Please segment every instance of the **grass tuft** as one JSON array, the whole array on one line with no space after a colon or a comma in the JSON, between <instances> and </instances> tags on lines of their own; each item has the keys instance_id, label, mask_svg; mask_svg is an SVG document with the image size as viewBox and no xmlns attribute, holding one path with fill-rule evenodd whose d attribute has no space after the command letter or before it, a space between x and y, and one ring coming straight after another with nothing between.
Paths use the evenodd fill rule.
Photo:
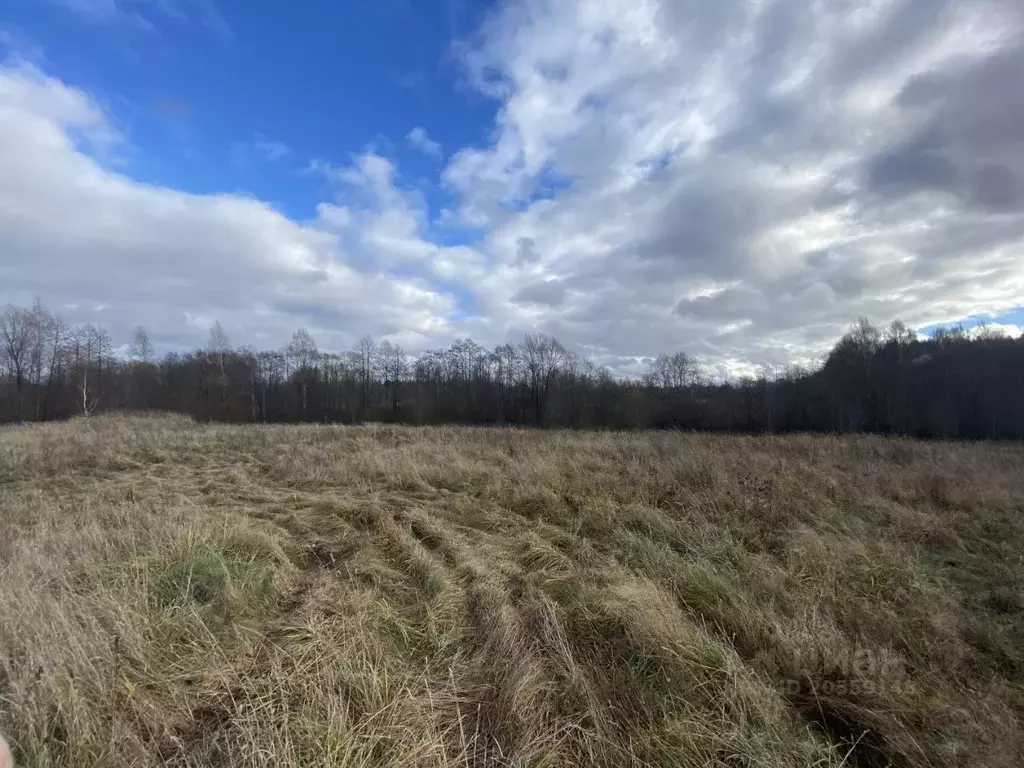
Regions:
<instances>
[{"instance_id":1,"label":"grass tuft","mask_svg":"<svg viewBox=\"0 0 1024 768\"><path fill-rule=\"evenodd\" d=\"M1024 758L1024 449L1017 445L929 443L873 437L736 437L668 433L622 434L461 428L200 425L176 416L108 416L0 430L0 724L19 766L290 768L327 765L462 768L473 766L838 766L906 768L1021 765Z\"/></svg>"}]
</instances>

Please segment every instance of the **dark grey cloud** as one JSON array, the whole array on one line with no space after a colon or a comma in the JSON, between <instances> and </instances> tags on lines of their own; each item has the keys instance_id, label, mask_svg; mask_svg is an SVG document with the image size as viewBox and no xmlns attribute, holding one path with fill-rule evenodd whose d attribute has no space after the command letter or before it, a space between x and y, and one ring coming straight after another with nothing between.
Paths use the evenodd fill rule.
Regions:
<instances>
[{"instance_id":1,"label":"dark grey cloud","mask_svg":"<svg viewBox=\"0 0 1024 768\"><path fill-rule=\"evenodd\" d=\"M727 288L712 295L680 300L675 311L683 317L701 320L716 319L726 321L751 319L760 315L769 309L769 304L763 293L755 288L741 285Z\"/></svg>"},{"instance_id":2,"label":"dark grey cloud","mask_svg":"<svg viewBox=\"0 0 1024 768\"><path fill-rule=\"evenodd\" d=\"M894 101L907 123L907 137L865 161L868 187L886 197L911 195L923 191L942 191L956 196L961 204L994 211L1012 212L1022 210L1024 177L1024 46L1018 37L1012 46L991 55L949 62L935 70L918 74L908 81Z\"/></svg>"},{"instance_id":3,"label":"dark grey cloud","mask_svg":"<svg viewBox=\"0 0 1024 768\"><path fill-rule=\"evenodd\" d=\"M939 136L919 135L902 145L886 150L868 161L866 171L866 181L869 188L884 195L901 197L919 192L931 191L956 193L962 182L960 171L954 163L942 153L943 145Z\"/></svg>"},{"instance_id":4,"label":"dark grey cloud","mask_svg":"<svg viewBox=\"0 0 1024 768\"><path fill-rule=\"evenodd\" d=\"M846 89L873 76L886 74L901 66L908 58L920 52L921 48L948 31L950 25L956 22L954 11L960 3L956 0L891 0L877 5L877 12L864 25L850 24L832 41L833 49L828 68L822 71L823 85L834 92ZM846 1L834 4L836 11L852 15L860 11L870 14L863 3Z\"/></svg>"},{"instance_id":5,"label":"dark grey cloud","mask_svg":"<svg viewBox=\"0 0 1024 768\"><path fill-rule=\"evenodd\" d=\"M1022 209L1022 179L1020 174L1005 166L994 164L986 164L974 170L968 182L975 203L987 209L1012 211Z\"/></svg>"},{"instance_id":6,"label":"dark grey cloud","mask_svg":"<svg viewBox=\"0 0 1024 768\"><path fill-rule=\"evenodd\" d=\"M522 237L517 240L515 262L518 265L524 265L534 263L538 261L540 257L536 250L536 244L531 238Z\"/></svg>"},{"instance_id":7,"label":"dark grey cloud","mask_svg":"<svg viewBox=\"0 0 1024 768\"><path fill-rule=\"evenodd\" d=\"M516 293L513 300L519 303L541 305L553 307L558 307L564 302L566 291L564 284L558 280L532 282L524 286Z\"/></svg>"}]
</instances>

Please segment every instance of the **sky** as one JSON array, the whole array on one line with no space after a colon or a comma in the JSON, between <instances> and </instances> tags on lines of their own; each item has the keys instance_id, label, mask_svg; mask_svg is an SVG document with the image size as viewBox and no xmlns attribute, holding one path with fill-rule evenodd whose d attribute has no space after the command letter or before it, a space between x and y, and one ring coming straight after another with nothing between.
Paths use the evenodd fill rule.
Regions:
<instances>
[{"instance_id":1,"label":"sky","mask_svg":"<svg viewBox=\"0 0 1024 768\"><path fill-rule=\"evenodd\" d=\"M1024 319L1024 5L1016 0L460 0L0 0L0 303L29 304L36 296L71 323L101 323L120 344L142 323L160 351L202 346L217 321L235 344L277 349L301 326L326 350L344 351L365 333L418 353L467 336L488 347L539 331L622 375L634 375L655 353L685 350L719 376L818 359L860 316L882 326L898 318L924 331L946 324L987 324L1020 334Z\"/></svg>"}]
</instances>

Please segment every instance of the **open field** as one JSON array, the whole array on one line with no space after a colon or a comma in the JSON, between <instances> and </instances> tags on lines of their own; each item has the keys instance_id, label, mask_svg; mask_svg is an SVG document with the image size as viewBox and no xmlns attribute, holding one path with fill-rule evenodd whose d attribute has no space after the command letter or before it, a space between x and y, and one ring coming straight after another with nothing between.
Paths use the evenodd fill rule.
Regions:
<instances>
[{"instance_id":1,"label":"open field","mask_svg":"<svg viewBox=\"0 0 1024 768\"><path fill-rule=\"evenodd\" d=\"M1015 766L1024 758L1024 446L824 437L752 438L661 433L608 434L460 428L207 426L164 416L103 418L0 430L0 723L23 766L665 766Z\"/></svg>"}]
</instances>

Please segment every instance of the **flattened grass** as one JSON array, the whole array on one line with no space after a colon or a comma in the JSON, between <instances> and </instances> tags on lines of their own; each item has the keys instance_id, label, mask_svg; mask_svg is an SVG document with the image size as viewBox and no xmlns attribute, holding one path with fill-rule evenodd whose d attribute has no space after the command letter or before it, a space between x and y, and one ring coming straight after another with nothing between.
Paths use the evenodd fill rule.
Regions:
<instances>
[{"instance_id":1,"label":"flattened grass","mask_svg":"<svg viewBox=\"0 0 1024 768\"><path fill-rule=\"evenodd\" d=\"M37 766L683 766L1015 766L1024 760L1024 450L1015 445L928 443L867 437L737 437L660 433L613 434L458 428L197 425L176 416L106 416L0 431L0 719L20 765Z\"/></svg>"}]
</instances>

